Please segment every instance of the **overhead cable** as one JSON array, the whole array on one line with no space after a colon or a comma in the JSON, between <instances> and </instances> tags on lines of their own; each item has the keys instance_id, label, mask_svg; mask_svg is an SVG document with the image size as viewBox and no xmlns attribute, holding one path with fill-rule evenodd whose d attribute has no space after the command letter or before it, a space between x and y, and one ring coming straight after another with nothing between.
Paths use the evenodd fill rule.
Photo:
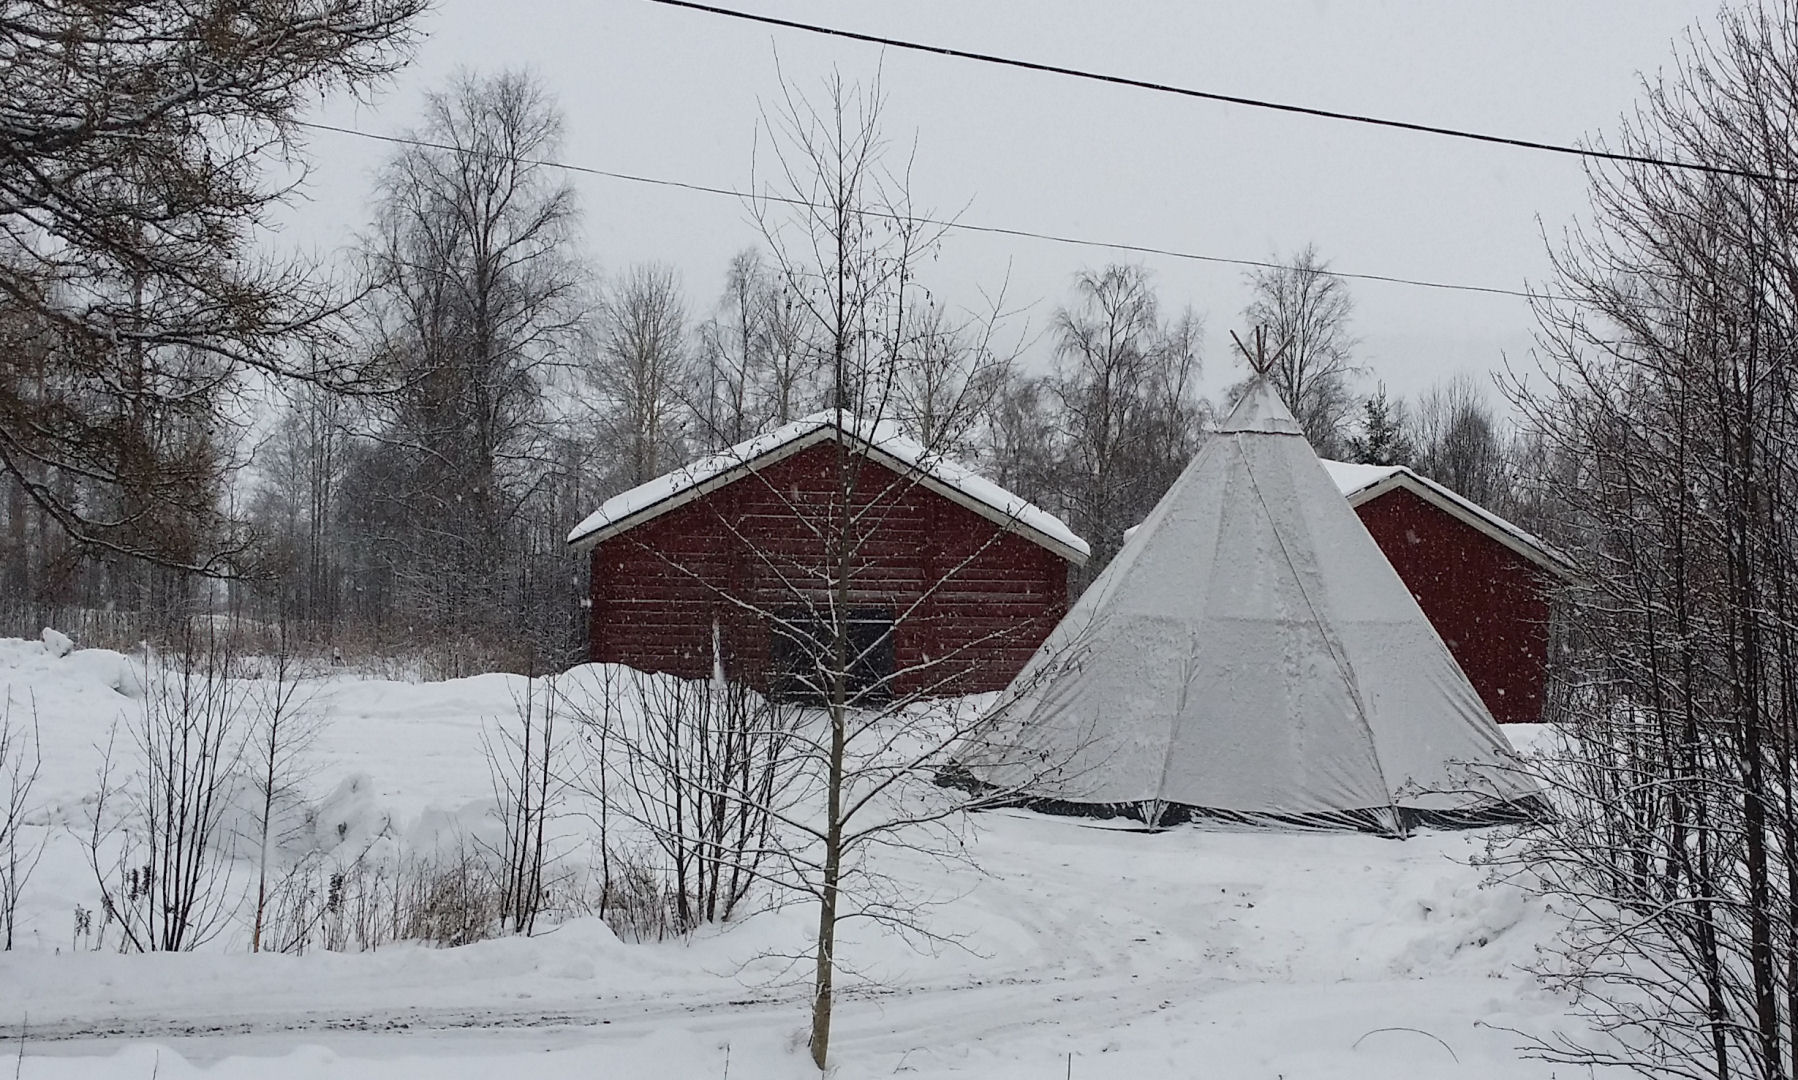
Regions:
<instances>
[{"instance_id":1,"label":"overhead cable","mask_svg":"<svg viewBox=\"0 0 1798 1080\"><path fill-rule=\"evenodd\" d=\"M1106 241L1019 228L979 224L956 219L940 219L872 208L861 212L868 217L927 225L954 231L1036 240L1065 245L1112 250L1188 261L1256 269L1294 271L1308 269L1285 263L1215 255L1120 241ZM548 159L520 158L521 163L628 182L729 197L748 203L772 203L816 210L828 208L802 198L771 193L750 193L730 188L603 169ZM1330 269L1321 271L1331 277L1433 289L1529 299L1554 298L1513 288L1441 281L1393 275ZM406 136L381 134L319 122L301 121L298 126L398 145L456 153L459 147Z\"/></svg>"},{"instance_id":2,"label":"overhead cable","mask_svg":"<svg viewBox=\"0 0 1798 1080\"><path fill-rule=\"evenodd\" d=\"M1299 115L1603 161L1646 165L1777 183L1792 183L1795 178L1751 169L1548 142L1204 90L1041 62L848 30L687 0L648 0L652 3L750 22L888 47L1151 91L1214 102Z\"/></svg>"}]
</instances>

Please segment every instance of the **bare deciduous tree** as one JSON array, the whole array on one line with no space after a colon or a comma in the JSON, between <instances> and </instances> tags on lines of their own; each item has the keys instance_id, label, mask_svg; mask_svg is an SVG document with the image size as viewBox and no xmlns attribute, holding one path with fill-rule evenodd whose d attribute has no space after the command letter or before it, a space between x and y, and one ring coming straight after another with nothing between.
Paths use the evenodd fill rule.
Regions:
<instances>
[{"instance_id":1,"label":"bare deciduous tree","mask_svg":"<svg viewBox=\"0 0 1798 1080\"><path fill-rule=\"evenodd\" d=\"M706 448L714 451L741 442L765 428L784 424L811 410L819 397L818 355L803 338L801 313L783 288L778 276L754 248L733 255L717 312L699 327L699 384L691 410Z\"/></svg>"},{"instance_id":2,"label":"bare deciduous tree","mask_svg":"<svg viewBox=\"0 0 1798 1080\"><path fill-rule=\"evenodd\" d=\"M1593 221L1558 250L1554 297L1539 301L1541 380L1514 395L1542 445L1535 455L1560 471L1558 539L1581 557L1584 572L1565 591L1568 636L1556 660L1547 714L1562 734L1541 770L1558 812L1531 833L1524 854L1571 923L1547 972L1610 1039L1550 1039L1541 1049L1559 1060L1626 1065L1655 1076L1791 1078L1798 1059L1798 601L1797 456L1798 212L1789 181L1798 171L1790 118L1798 111L1798 11L1755 3L1724 11L1714 33L1694 36L1616 137L1615 150L1731 169L1734 175L1625 162L1589 166Z\"/></svg>"},{"instance_id":3,"label":"bare deciduous tree","mask_svg":"<svg viewBox=\"0 0 1798 1080\"><path fill-rule=\"evenodd\" d=\"M277 398L274 431L257 450L252 463L258 482L250 502L249 521L262 532L255 567L276 593L275 611L278 622L313 629L329 640L341 615L341 569L334 546L351 411L341 396L313 385L300 384Z\"/></svg>"},{"instance_id":4,"label":"bare deciduous tree","mask_svg":"<svg viewBox=\"0 0 1798 1080\"><path fill-rule=\"evenodd\" d=\"M29 731L13 722L11 691L9 687L0 708L0 952L14 948L17 910L21 893L41 857L48 836L34 845L22 842L20 831L27 826L26 816L31 809L31 794L41 770L41 742L34 701Z\"/></svg>"},{"instance_id":5,"label":"bare deciduous tree","mask_svg":"<svg viewBox=\"0 0 1798 1080\"><path fill-rule=\"evenodd\" d=\"M665 264L633 267L623 278L608 285L599 307L596 349L584 372L600 423L622 459L621 486L631 487L659 476L684 457L681 403L693 380L684 304L675 271Z\"/></svg>"},{"instance_id":6,"label":"bare deciduous tree","mask_svg":"<svg viewBox=\"0 0 1798 1080\"><path fill-rule=\"evenodd\" d=\"M770 341L767 277L759 252L747 248L732 256L726 275L726 284L714 314L698 326L698 387L692 412L706 450L717 450L746 440L758 427L755 404L757 378L765 370Z\"/></svg>"},{"instance_id":7,"label":"bare deciduous tree","mask_svg":"<svg viewBox=\"0 0 1798 1080\"><path fill-rule=\"evenodd\" d=\"M806 794L792 746L801 720L798 708L766 699L742 683L722 679L686 680L607 668L579 683L590 706L579 714L588 750L587 789L605 807L646 832L665 860L675 931L685 933L704 923L729 920L755 886L773 876L783 838L777 825L797 809Z\"/></svg>"},{"instance_id":8,"label":"bare deciduous tree","mask_svg":"<svg viewBox=\"0 0 1798 1080\"><path fill-rule=\"evenodd\" d=\"M1414 459L1410 462L1418 471L1477 503L1495 507L1504 504L1510 487L1506 444L1498 419L1480 383L1464 373L1432 387L1418 398L1407 419Z\"/></svg>"},{"instance_id":9,"label":"bare deciduous tree","mask_svg":"<svg viewBox=\"0 0 1798 1080\"><path fill-rule=\"evenodd\" d=\"M515 550L516 528L552 474L545 389L557 367L567 364L580 318L577 301L583 273L569 252L576 211L573 190L541 161L553 156L561 133L562 115L541 85L528 74L508 73L486 78L465 74L427 98L425 124L381 173L376 228L364 246L376 283L369 329L385 362L404 374L404 387L371 426L362 468L348 479L357 489L357 524L414 617L467 634L489 630L520 605L505 556Z\"/></svg>"},{"instance_id":10,"label":"bare deciduous tree","mask_svg":"<svg viewBox=\"0 0 1798 1080\"><path fill-rule=\"evenodd\" d=\"M982 458L987 474L1001 485L1041 506L1062 508L1056 467L1056 422L1053 412L1054 394L1046 377L1020 374L1015 368L1001 379L984 426Z\"/></svg>"},{"instance_id":11,"label":"bare deciduous tree","mask_svg":"<svg viewBox=\"0 0 1798 1080\"><path fill-rule=\"evenodd\" d=\"M248 770L252 836L245 838L256 845L257 879L251 931L251 952L262 952L270 902L270 874L280 843L294 838L279 825L285 811L291 811L303 797L300 789L306 777L305 758L321 731L321 718L307 708L296 668L297 662L283 628L266 677L247 703L252 725L244 755Z\"/></svg>"},{"instance_id":12,"label":"bare deciduous tree","mask_svg":"<svg viewBox=\"0 0 1798 1080\"><path fill-rule=\"evenodd\" d=\"M857 918L929 939L924 904L882 873L871 852L898 847L952 859L960 849L956 825L969 800L934 784L935 767L986 720L955 697L968 659L976 650L1047 634L1041 620L982 621L974 570L984 555L1012 538L1013 521L946 543L928 580L910 591L896 586L878 554L887 523L909 512L926 468L940 461L997 380L994 349L975 346L934 389L930 443L909 442L917 466L896 468L868 448L898 437L905 365L931 321L921 272L943 231L912 207L906 172L894 166L881 130L880 86L856 90L833 76L815 100L787 88L777 110L767 115L778 191L754 208L783 297L791 300L796 338L816 350L829 386L830 421L840 433L828 443L822 483L788 488L754 472L740 483L755 485L756 515L794 521L802 543L761 542L725 516L719 522L748 552L743 574L709 585L720 608L764 637L774 663L768 691L783 701L810 706L782 742L799 801L757 800L781 837L775 866L762 872L780 893L817 903L817 930L808 959L813 972L811 1055L820 1070L827 1065L838 976L846 969L837 947L840 927ZM932 622L955 625L925 657L898 654L899 633ZM720 672L729 677L729 644L719 648ZM981 342L992 330L982 327L965 340Z\"/></svg>"},{"instance_id":13,"label":"bare deciduous tree","mask_svg":"<svg viewBox=\"0 0 1798 1080\"><path fill-rule=\"evenodd\" d=\"M1148 272L1139 266L1113 264L1099 271L1083 271L1075 281L1076 303L1056 313L1057 352L1063 367L1053 382L1061 425L1062 474L1067 511L1077 531L1092 545L1093 557L1081 574L1082 585L1094 579L1122 545L1124 530L1142 520L1191 455L1202 414L1193 391L1198 374L1199 319L1189 310L1171 325L1164 324Z\"/></svg>"},{"instance_id":14,"label":"bare deciduous tree","mask_svg":"<svg viewBox=\"0 0 1798 1080\"><path fill-rule=\"evenodd\" d=\"M1255 271L1249 278L1253 297L1243 314L1249 325L1265 327L1274 361L1267 376L1322 457L1339 456L1355 403L1347 381L1356 372L1351 355L1356 343L1348 328L1354 305L1343 280L1332 274L1314 246L1308 245L1289 259L1287 265Z\"/></svg>"},{"instance_id":15,"label":"bare deciduous tree","mask_svg":"<svg viewBox=\"0 0 1798 1080\"><path fill-rule=\"evenodd\" d=\"M958 319L934 301L914 309L912 326L905 329L895 359L893 417L901 429L927 446L940 448L944 455L959 458L973 456L978 428L987 418L989 408L1008 377L1019 349L1002 347L997 339L1006 319L1002 291L983 318Z\"/></svg>"},{"instance_id":16,"label":"bare deciduous tree","mask_svg":"<svg viewBox=\"0 0 1798 1080\"><path fill-rule=\"evenodd\" d=\"M146 650L143 709L130 711L122 721L130 757L119 759L116 724L102 763L85 852L107 916L118 923L128 948L138 951L179 951L196 949L226 928L241 898L233 887L236 848L226 819L246 744L243 697L232 677L236 659L225 641L204 630L194 630L176 653L162 657Z\"/></svg>"},{"instance_id":17,"label":"bare deciduous tree","mask_svg":"<svg viewBox=\"0 0 1798 1080\"><path fill-rule=\"evenodd\" d=\"M544 905L550 821L557 814L568 771L557 723L563 705L555 675L536 680L528 673L521 693L515 701L515 725L501 721L492 732L483 730L482 741L502 829L502 844L496 855L499 881L499 916L515 934L531 934Z\"/></svg>"}]
</instances>

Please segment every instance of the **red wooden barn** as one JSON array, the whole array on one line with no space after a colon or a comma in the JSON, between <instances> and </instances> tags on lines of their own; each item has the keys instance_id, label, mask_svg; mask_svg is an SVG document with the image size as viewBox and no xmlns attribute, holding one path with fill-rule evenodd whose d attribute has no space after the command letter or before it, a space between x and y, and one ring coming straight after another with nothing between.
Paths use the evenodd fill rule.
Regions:
<instances>
[{"instance_id":1,"label":"red wooden barn","mask_svg":"<svg viewBox=\"0 0 1798 1080\"><path fill-rule=\"evenodd\" d=\"M570 545L590 552L590 659L695 678L721 671L765 691L794 688L809 665L806 652L829 638L829 620L841 617L859 657L853 681L901 694L957 694L1000 689L1008 683L1068 609L1070 567L1085 563L1088 547L1055 517L892 430L889 425L842 424L829 411L792 423L613 497L569 534ZM850 547L847 603L830 592L840 543Z\"/></svg>"},{"instance_id":2,"label":"red wooden barn","mask_svg":"<svg viewBox=\"0 0 1798 1080\"><path fill-rule=\"evenodd\" d=\"M1508 521L1407 468L1324 461L1324 465L1420 605L1496 720L1502 723L1539 722L1543 703L1550 614L1549 594L1557 579L1569 573L1568 563L1551 548Z\"/></svg>"}]
</instances>

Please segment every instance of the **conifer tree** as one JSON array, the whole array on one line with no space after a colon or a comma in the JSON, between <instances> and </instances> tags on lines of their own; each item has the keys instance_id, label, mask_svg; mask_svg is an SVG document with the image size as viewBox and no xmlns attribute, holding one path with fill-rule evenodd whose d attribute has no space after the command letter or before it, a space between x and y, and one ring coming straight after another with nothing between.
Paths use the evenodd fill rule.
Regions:
<instances>
[{"instance_id":1,"label":"conifer tree","mask_svg":"<svg viewBox=\"0 0 1798 1080\"><path fill-rule=\"evenodd\" d=\"M1386 466L1410 464L1415 451L1404 432L1402 403L1389 400L1385 387L1381 384L1374 395L1365 400L1361 433L1348 439L1351 460L1357 463Z\"/></svg>"}]
</instances>

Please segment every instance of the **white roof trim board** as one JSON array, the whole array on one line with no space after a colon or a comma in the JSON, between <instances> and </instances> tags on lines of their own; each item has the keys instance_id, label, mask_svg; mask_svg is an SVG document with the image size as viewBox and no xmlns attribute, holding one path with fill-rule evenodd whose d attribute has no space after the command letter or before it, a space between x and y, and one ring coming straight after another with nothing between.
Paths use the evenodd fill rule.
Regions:
<instances>
[{"instance_id":1,"label":"white roof trim board","mask_svg":"<svg viewBox=\"0 0 1798 1080\"><path fill-rule=\"evenodd\" d=\"M920 485L1082 566L1091 549L1057 517L900 433L890 422L858 423L852 419L840 429L834 410L811 415L691 463L611 498L570 532L566 542L582 551L819 443L845 436L860 445L871 459L903 476L916 476Z\"/></svg>"},{"instance_id":2,"label":"white roof trim board","mask_svg":"<svg viewBox=\"0 0 1798 1080\"><path fill-rule=\"evenodd\" d=\"M1536 787L1514 771L1511 747L1416 601L1341 494L1276 396L1262 383L1251 390L1013 682L995 736L958 752L957 759L979 783L1053 803L1103 807L1138 805L1152 824L1169 803L1256 820L1348 824L1374 817L1401 833L1406 813L1475 813L1533 798Z\"/></svg>"},{"instance_id":3,"label":"white roof trim board","mask_svg":"<svg viewBox=\"0 0 1798 1080\"><path fill-rule=\"evenodd\" d=\"M1331 479L1354 508L1396 489L1406 490L1499 543L1535 565L1556 576L1567 577L1572 571L1572 562L1554 548L1520 527L1438 483L1404 466L1379 466L1320 459Z\"/></svg>"}]
</instances>

